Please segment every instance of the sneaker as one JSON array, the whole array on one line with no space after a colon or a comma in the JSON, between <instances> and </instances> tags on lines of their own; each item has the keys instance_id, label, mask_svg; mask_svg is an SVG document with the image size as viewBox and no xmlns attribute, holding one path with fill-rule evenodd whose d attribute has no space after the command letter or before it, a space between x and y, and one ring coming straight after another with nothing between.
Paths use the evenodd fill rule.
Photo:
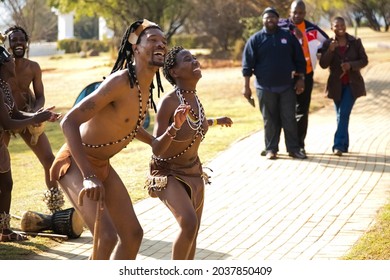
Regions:
<instances>
[{"instance_id":1,"label":"sneaker","mask_svg":"<svg viewBox=\"0 0 390 280\"><path fill-rule=\"evenodd\" d=\"M334 149L333 154L337 156L342 156L342 151L338 150L339 149Z\"/></svg>"},{"instance_id":2,"label":"sneaker","mask_svg":"<svg viewBox=\"0 0 390 280\"><path fill-rule=\"evenodd\" d=\"M271 151L268 151L266 154L266 158L269 159L273 160L277 159L277 154Z\"/></svg>"}]
</instances>

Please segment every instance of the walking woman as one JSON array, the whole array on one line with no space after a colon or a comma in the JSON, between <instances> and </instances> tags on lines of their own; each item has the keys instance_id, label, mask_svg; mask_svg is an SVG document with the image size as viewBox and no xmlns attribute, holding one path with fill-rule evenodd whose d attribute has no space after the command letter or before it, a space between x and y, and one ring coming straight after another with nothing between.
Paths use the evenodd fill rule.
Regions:
<instances>
[{"instance_id":1,"label":"walking woman","mask_svg":"<svg viewBox=\"0 0 390 280\"><path fill-rule=\"evenodd\" d=\"M367 55L360 39L349 35L346 31L346 26L344 18L340 17L336 17L332 22L332 30L334 31L335 37L324 42L322 53L320 60L320 66L325 69L329 67L329 75L326 88L328 98L333 99L337 117L337 128L334 137L334 143L332 149L334 154L338 156L348 152L349 146L349 134L348 129L350 116L356 99L366 95L365 83L361 74L360 70L368 64L368 60Z\"/></svg>"}]
</instances>

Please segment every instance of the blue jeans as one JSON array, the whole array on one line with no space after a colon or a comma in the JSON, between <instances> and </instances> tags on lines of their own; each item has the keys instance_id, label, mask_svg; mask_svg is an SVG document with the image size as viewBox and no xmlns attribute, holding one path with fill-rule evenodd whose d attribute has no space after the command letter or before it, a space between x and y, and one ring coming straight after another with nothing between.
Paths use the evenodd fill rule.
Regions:
<instances>
[{"instance_id":1,"label":"blue jeans","mask_svg":"<svg viewBox=\"0 0 390 280\"><path fill-rule=\"evenodd\" d=\"M259 100L261 114L263 115L264 127L265 147L266 151L271 151L275 153L279 151L280 134L283 127L284 132L286 148L288 152L295 152L299 151L299 146L297 130L297 123L295 118L296 102L296 94L291 86L285 90L280 92L273 92L263 89L255 89Z\"/></svg>"},{"instance_id":2,"label":"blue jeans","mask_svg":"<svg viewBox=\"0 0 390 280\"><path fill-rule=\"evenodd\" d=\"M349 135L348 131L349 123L349 119L356 99L352 96L350 85L345 85L347 86L343 86L341 100L334 102L336 112L337 120L337 129L334 136L334 144L332 148L333 152L336 149L342 152L348 152L349 144Z\"/></svg>"}]
</instances>

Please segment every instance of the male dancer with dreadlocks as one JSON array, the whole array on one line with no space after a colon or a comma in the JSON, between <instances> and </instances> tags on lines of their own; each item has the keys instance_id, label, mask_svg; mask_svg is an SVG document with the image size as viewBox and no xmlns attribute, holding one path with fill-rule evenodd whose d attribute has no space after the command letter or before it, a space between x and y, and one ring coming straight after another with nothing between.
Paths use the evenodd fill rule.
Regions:
<instances>
[{"instance_id":1,"label":"male dancer with dreadlocks","mask_svg":"<svg viewBox=\"0 0 390 280\"><path fill-rule=\"evenodd\" d=\"M167 48L166 38L158 25L145 19L137 21L130 25L122 40L117 60L111 73L102 83L98 89L85 98L68 112L64 117L61 124L67 142L59 151L51 169L51 175L58 181L74 206L79 212L96 240L98 244L97 249L94 253L97 259L135 259L143 237L143 231L134 211L130 196L123 182L110 164L110 158L122 150L135 138L140 140L152 146L154 150L165 150L169 144L170 140L169 133L173 133L173 128L168 128L166 132L157 139L146 132L142 127L142 123L149 105L150 91L153 78L163 64ZM176 111L174 122L174 127L180 127L185 119L189 109L185 106L179 106ZM105 204L100 221L100 232L94 232L97 202ZM82 204L82 199L84 194L89 198Z\"/></svg>"},{"instance_id":2,"label":"male dancer with dreadlocks","mask_svg":"<svg viewBox=\"0 0 390 280\"><path fill-rule=\"evenodd\" d=\"M13 26L5 31L6 35L6 42L7 46L12 53L15 61L15 70L16 76L8 81L11 87L13 96L18 109L27 112L35 113L43 107L45 103L44 86L42 80L42 72L39 64L25 57L29 37L25 30L19 26ZM55 197L58 197L53 194L58 194L58 187L56 182L50 179L50 175L49 171L54 159L54 155L48 138L44 132L44 123L38 126L30 126L12 132L18 133L37 157L44 169L45 177L45 181L47 189L45 195L51 199L47 200L52 202ZM53 213L60 210L64 202L61 195L56 203L48 203L49 210ZM11 134L7 132L5 141L8 145L11 138Z\"/></svg>"}]
</instances>

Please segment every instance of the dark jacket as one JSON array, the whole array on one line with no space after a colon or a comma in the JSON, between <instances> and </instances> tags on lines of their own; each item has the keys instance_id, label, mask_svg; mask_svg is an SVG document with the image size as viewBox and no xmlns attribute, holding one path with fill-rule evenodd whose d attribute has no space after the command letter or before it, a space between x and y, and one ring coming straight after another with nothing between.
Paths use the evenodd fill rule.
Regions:
<instances>
[{"instance_id":1,"label":"dark jacket","mask_svg":"<svg viewBox=\"0 0 390 280\"><path fill-rule=\"evenodd\" d=\"M329 75L326 88L327 97L336 101L341 100L342 88L341 78L342 72L341 63L345 62L349 62L351 66L351 70L349 72L349 84L351 88L352 95L357 99L358 97L365 96L366 94L365 84L362 76L360 70L368 64L368 58L364 48L360 39L347 34L347 49L344 58L337 52L337 48L332 52L328 50L332 39L325 41L322 49L322 53L319 64L323 69L329 68Z\"/></svg>"},{"instance_id":2,"label":"dark jacket","mask_svg":"<svg viewBox=\"0 0 390 280\"><path fill-rule=\"evenodd\" d=\"M321 52L322 45L329 37L319 26L311 22L304 20L305 26L305 31L309 49L312 68L313 72L315 70L317 63L317 54ZM278 26L283 29L289 30L292 32L295 30L296 26L290 18L285 19L279 19Z\"/></svg>"},{"instance_id":3,"label":"dark jacket","mask_svg":"<svg viewBox=\"0 0 390 280\"><path fill-rule=\"evenodd\" d=\"M251 77L254 73L258 85L263 88L289 86L293 84L292 72L305 73L306 63L303 52L298 40L290 32L279 28L274 34L267 33L265 27L262 30L256 33L249 38L244 49L242 61L242 70L243 76Z\"/></svg>"}]
</instances>

